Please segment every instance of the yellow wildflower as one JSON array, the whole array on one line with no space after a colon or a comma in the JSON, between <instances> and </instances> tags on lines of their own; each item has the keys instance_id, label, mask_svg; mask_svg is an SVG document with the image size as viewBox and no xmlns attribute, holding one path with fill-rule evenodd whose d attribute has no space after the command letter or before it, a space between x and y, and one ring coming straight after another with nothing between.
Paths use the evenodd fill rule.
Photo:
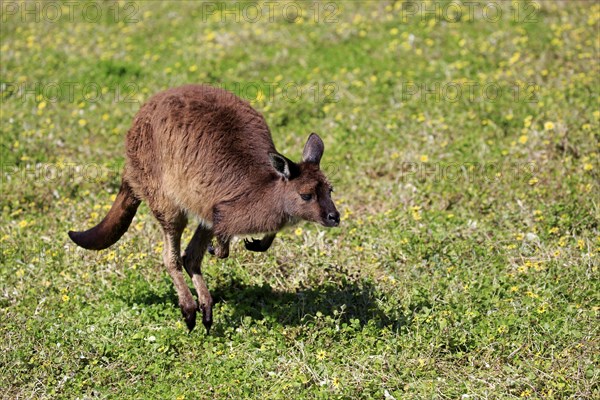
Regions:
<instances>
[{"instance_id":1,"label":"yellow wildflower","mask_svg":"<svg viewBox=\"0 0 600 400\"><path fill-rule=\"evenodd\" d=\"M526 144L528 140L528 136L527 135L523 135L519 137L518 141L522 144Z\"/></svg>"}]
</instances>

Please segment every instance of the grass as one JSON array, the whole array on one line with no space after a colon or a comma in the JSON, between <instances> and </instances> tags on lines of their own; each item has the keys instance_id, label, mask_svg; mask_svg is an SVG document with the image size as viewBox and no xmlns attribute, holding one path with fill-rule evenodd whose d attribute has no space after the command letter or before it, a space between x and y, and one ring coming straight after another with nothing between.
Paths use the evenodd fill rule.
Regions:
<instances>
[{"instance_id":1,"label":"grass","mask_svg":"<svg viewBox=\"0 0 600 400\"><path fill-rule=\"evenodd\" d=\"M599 332L599 92L598 36L600 8L597 2L497 3L501 16L477 2L472 19L448 2L415 3L367 2L296 3L296 9L277 2L253 21L245 2L226 15L202 7L224 7L223 3L148 2L95 3L104 13L96 18L82 2L54 21L50 9L24 15L12 2L2 3L1 48L1 129L2 185L0 239L0 393L2 398L511 398L596 398L600 397ZM325 166L336 187L334 198L344 218L339 228L327 230L307 223L284 232L266 254L251 254L235 242L229 260L205 259L204 272L216 303L215 323L209 337L201 328L188 333L181 319L173 286L161 262L161 236L147 208L142 205L128 233L112 249L94 253L75 248L65 232L92 226L105 214L118 188L123 156L123 137L141 103L156 91L193 81L223 86L252 101L265 115L279 151L296 160L309 133L316 130L325 140ZM424 12L437 6L439 15Z\"/></svg>"}]
</instances>

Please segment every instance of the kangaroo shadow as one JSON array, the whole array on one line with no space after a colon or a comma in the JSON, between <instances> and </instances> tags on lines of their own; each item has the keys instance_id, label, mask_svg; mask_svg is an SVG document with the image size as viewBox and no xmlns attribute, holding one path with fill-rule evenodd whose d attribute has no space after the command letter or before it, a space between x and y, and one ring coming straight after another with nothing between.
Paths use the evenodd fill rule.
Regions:
<instances>
[{"instance_id":1,"label":"kangaroo shadow","mask_svg":"<svg viewBox=\"0 0 600 400\"><path fill-rule=\"evenodd\" d=\"M220 279L215 288L210 288L215 305L214 313L215 321L211 334L221 335L227 327L237 327L247 317L257 320L265 320L287 326L302 325L307 317L314 316L319 313L324 316L330 316L344 323L359 323L361 327L369 323L381 328L385 326L398 330L409 325L411 319L403 313L387 313L378 306L378 298L383 297L369 281L349 282L328 282L309 287L298 288L294 291L277 290L267 284L255 285L244 283L237 277L230 276L228 280ZM143 305L172 304L178 308L178 298L171 282L166 278L164 284L160 286L166 290L139 292L128 298L128 302ZM227 312L219 316L219 303L227 303Z\"/></svg>"},{"instance_id":2,"label":"kangaroo shadow","mask_svg":"<svg viewBox=\"0 0 600 400\"><path fill-rule=\"evenodd\" d=\"M214 333L218 335L227 327L239 325L243 319L249 317L255 320L262 320L286 326L297 326L306 323L306 318L320 314L324 316L330 316L342 323L357 323L361 326L372 324L380 328L387 326L395 330L399 330L409 324L409 318L402 314L388 314L381 309L378 304L378 299L381 295L371 283L365 281L359 282L324 283L314 286L289 291L275 290L269 284L255 285L250 285L233 278L227 283L222 282L211 292L216 303L227 303L228 307L227 314L224 319L217 316L217 322L220 318L222 327L217 325Z\"/></svg>"}]
</instances>

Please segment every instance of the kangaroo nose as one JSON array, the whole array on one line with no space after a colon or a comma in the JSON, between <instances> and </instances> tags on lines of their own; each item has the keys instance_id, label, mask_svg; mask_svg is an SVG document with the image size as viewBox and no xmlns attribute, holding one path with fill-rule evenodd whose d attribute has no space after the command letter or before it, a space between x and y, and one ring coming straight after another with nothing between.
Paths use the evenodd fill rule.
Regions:
<instances>
[{"instance_id":1,"label":"kangaroo nose","mask_svg":"<svg viewBox=\"0 0 600 400\"><path fill-rule=\"evenodd\" d=\"M340 220L340 216L339 212L335 211L337 212L332 212L327 215L327 218L330 223L332 223L332 225L336 226L339 224Z\"/></svg>"}]
</instances>

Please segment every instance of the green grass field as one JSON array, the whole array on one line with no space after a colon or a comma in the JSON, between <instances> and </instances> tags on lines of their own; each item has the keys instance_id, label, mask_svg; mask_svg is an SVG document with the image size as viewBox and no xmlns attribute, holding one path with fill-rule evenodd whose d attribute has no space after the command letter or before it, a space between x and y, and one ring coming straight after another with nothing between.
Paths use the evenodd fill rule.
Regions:
<instances>
[{"instance_id":1,"label":"green grass field","mask_svg":"<svg viewBox=\"0 0 600 400\"><path fill-rule=\"evenodd\" d=\"M7 399L43 398L179 399L303 398L442 399L588 399L600 397L600 227L600 133L599 2L472 2L459 8L457 2L333 2L260 3L141 2L55 3L5 1L1 5L1 106L0 397ZM204 274L215 301L213 329L208 337L201 325L188 335L170 278L161 263L162 235L144 204L126 235L111 249L95 253L78 248L67 238L67 230L92 227L105 215L119 187L126 131L142 102L155 92L186 83L208 83L232 90L264 113L279 151L297 161L309 132L319 132L326 146L323 164L336 188L334 199L343 216L341 226L330 230L306 223L285 231L266 254L249 253L236 241L228 260L205 259Z\"/></svg>"}]
</instances>

